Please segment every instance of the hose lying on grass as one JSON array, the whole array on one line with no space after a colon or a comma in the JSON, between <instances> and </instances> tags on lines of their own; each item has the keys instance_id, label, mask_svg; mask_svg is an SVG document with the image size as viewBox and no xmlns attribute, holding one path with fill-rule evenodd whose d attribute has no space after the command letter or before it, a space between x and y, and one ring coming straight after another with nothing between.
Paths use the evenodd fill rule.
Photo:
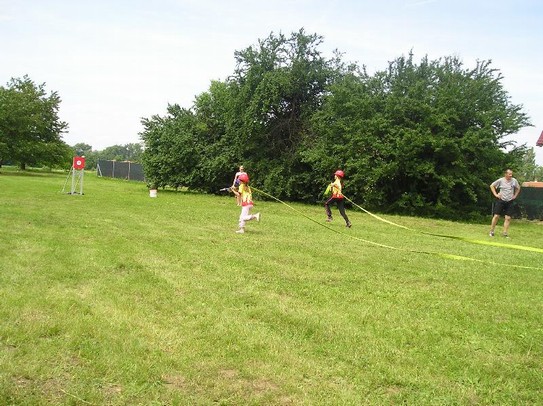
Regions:
<instances>
[{"instance_id":1,"label":"hose lying on grass","mask_svg":"<svg viewBox=\"0 0 543 406\"><path fill-rule=\"evenodd\" d=\"M310 217L287 203L268 193L251 186L254 191L270 198L284 205L309 220L331 231L368 244L379 247L392 250L430 255L448 259L469 261L493 265L500 265L491 261L482 260L460 255L429 251L401 248L383 244L361 238L350 233L343 232L329 226ZM344 197L352 204L366 213L379 220L389 224L403 229L428 235L459 240L472 243L497 246L543 253L543 249L490 242L470 239L468 238L437 234L420 231L403 226L382 218L370 212L358 205L348 198ZM543 268L537 267L509 264L510 267L525 269L532 269L543 270Z\"/></svg>"}]
</instances>

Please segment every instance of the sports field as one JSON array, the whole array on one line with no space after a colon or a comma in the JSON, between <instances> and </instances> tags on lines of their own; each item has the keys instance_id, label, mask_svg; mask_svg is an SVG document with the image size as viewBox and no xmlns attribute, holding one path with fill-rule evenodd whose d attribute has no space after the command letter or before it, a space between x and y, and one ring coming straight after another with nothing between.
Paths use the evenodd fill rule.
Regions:
<instances>
[{"instance_id":1,"label":"sports field","mask_svg":"<svg viewBox=\"0 0 543 406\"><path fill-rule=\"evenodd\" d=\"M347 229L334 207L335 221L325 228L323 207L295 204L291 208L274 201L256 201L263 221L248 223L245 235L235 234L239 210L233 197L159 190L157 198L151 198L144 184L85 175L84 196L60 193L68 173L19 172L0 167L0 404L17 405L411 405L543 404L543 252L543 226L533 222L514 220L507 239L487 237L489 225L381 215L384 219L418 230L507 245L502 247L438 237L394 227L352 207L347 210L354 227ZM519 250L513 246L534 247L540 250Z\"/></svg>"}]
</instances>

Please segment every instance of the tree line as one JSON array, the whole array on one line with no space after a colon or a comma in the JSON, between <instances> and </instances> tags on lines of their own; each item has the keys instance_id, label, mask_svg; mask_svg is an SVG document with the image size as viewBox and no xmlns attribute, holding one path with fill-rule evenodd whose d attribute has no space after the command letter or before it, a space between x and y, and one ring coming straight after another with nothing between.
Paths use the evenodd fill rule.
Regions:
<instances>
[{"instance_id":1,"label":"tree line","mask_svg":"<svg viewBox=\"0 0 543 406\"><path fill-rule=\"evenodd\" d=\"M142 158L146 175L153 187L174 186L214 193L231 182L232 174L240 163L248 169L254 185L281 199L308 202L318 202L332 173L339 167L346 172L346 192L351 199L379 211L456 218L488 212L491 202L488 185L507 168L529 167L530 149L507 139L531 123L521 106L513 103L503 86L501 73L488 61L479 61L470 69L455 55L432 60L425 57L416 62L413 53L396 58L383 69L370 75L362 64L344 62L342 54L336 51L331 58L325 58L320 50L324 38L316 34L308 34L302 29L289 35L272 33L252 46L235 53L236 69L225 81L212 81L208 90L198 95L190 109L168 104L166 114L143 119L142 139L145 145Z\"/></svg>"},{"instance_id":2,"label":"tree line","mask_svg":"<svg viewBox=\"0 0 543 406\"><path fill-rule=\"evenodd\" d=\"M27 75L0 87L0 165L67 167L73 155L86 155L88 168L94 168L98 159L142 161L149 184L154 187L173 186L213 193L230 184L234 172L241 163L250 171L253 184L282 199L315 203L322 199L322 190L338 167L345 171L348 197L378 211L456 218L487 212L492 200L487 186L509 166L520 181L543 178L543 167L536 166L534 150L511 140L520 128L531 125L521 105L514 104L503 86L501 73L488 61L478 61L474 67L466 67L458 57L448 56L434 60L424 57L417 62L412 53L389 62L385 68L369 74L364 65L344 61L340 51L327 59L320 50L324 38L301 30L288 35L272 33L252 46L234 53L236 67L228 79L212 81L207 91L197 95L189 109L176 104L168 105L165 114L142 119L141 144L115 145L98 152L85 142L70 147L61 139L69 124L59 119L60 97L57 92L46 92L45 84L37 85Z\"/></svg>"}]
</instances>

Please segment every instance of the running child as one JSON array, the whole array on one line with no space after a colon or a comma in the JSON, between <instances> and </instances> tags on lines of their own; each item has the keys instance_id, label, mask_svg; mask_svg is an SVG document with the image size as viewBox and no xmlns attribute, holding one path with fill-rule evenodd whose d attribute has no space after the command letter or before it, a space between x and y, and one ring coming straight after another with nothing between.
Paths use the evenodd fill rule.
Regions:
<instances>
[{"instance_id":1,"label":"running child","mask_svg":"<svg viewBox=\"0 0 543 406\"><path fill-rule=\"evenodd\" d=\"M239 198L242 207L241 212L239 219L239 228L236 233L240 234L245 232L245 228L246 222L256 219L258 223L260 220L260 212L253 215L250 213L254 205L252 199L252 193L251 189L248 184L249 180L249 176L245 173L243 173L238 176L239 183L240 181L238 190L233 190L237 198Z\"/></svg>"},{"instance_id":2,"label":"running child","mask_svg":"<svg viewBox=\"0 0 543 406\"><path fill-rule=\"evenodd\" d=\"M332 195L324 204L327 217L326 221L330 223L333 219L332 214L330 207L331 204L336 203L338 209L341 215L344 219L346 223L346 227L350 228L352 224L351 223L348 218L345 211L344 200L344 195L342 194L344 173L342 170L337 170L334 174L334 181L330 185Z\"/></svg>"}]
</instances>

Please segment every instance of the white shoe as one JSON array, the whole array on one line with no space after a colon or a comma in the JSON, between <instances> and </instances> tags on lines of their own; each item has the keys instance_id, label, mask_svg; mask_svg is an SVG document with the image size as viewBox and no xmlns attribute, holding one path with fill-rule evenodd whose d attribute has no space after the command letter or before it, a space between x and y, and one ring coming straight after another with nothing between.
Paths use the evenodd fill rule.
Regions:
<instances>
[{"instance_id":1,"label":"white shoe","mask_svg":"<svg viewBox=\"0 0 543 406\"><path fill-rule=\"evenodd\" d=\"M260 220L261 216L260 212L259 212L255 214L255 218L257 221L258 223Z\"/></svg>"},{"instance_id":2,"label":"white shoe","mask_svg":"<svg viewBox=\"0 0 543 406\"><path fill-rule=\"evenodd\" d=\"M237 229L236 233L241 234L245 232L243 228L242 228L238 230Z\"/></svg>"}]
</instances>

